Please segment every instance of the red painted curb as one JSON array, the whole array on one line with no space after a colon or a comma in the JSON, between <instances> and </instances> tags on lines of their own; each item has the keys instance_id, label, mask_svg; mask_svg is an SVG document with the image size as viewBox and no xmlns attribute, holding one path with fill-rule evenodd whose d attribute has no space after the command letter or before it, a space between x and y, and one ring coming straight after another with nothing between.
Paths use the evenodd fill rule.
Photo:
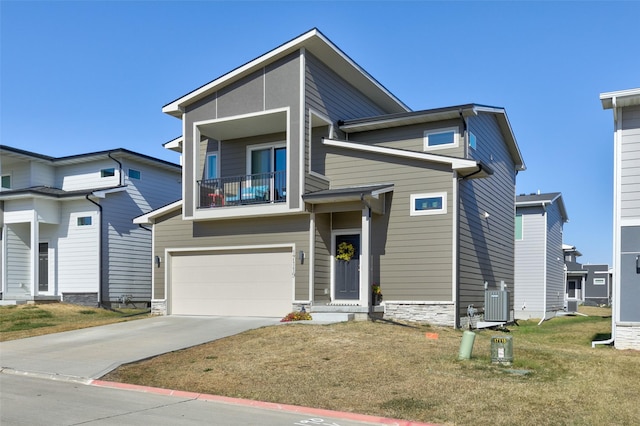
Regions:
<instances>
[{"instance_id":1,"label":"red painted curb","mask_svg":"<svg viewBox=\"0 0 640 426\"><path fill-rule=\"evenodd\" d=\"M359 414L291 405L258 401L214 395L183 391L113 382L97 380L91 380L90 385L102 387L121 389L128 390L194 399L198 400L209 401L267 409L278 411L285 411L313 415L331 417L341 419L382 424L400 426L438 426L431 423L424 423Z\"/></svg>"}]
</instances>

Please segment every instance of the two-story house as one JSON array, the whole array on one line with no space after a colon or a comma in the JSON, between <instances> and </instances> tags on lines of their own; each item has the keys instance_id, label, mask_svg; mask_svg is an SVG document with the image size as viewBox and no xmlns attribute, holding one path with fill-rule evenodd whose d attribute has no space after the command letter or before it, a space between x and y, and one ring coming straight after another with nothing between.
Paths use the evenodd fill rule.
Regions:
<instances>
[{"instance_id":1,"label":"two-story house","mask_svg":"<svg viewBox=\"0 0 640 426\"><path fill-rule=\"evenodd\" d=\"M303 306L314 313L339 311L362 316L382 309L387 317L460 327L467 320L468 305L483 306L485 286L513 285L514 218L515 177L525 167L504 109L476 104L412 111L315 28L162 107L164 112L183 121L183 134L166 147L181 152L183 163L183 201L136 218L136 223L152 225L155 255L153 306L156 312L189 315L281 316ZM382 306L375 306L374 286L379 286L383 295Z\"/></svg>"},{"instance_id":2,"label":"two-story house","mask_svg":"<svg viewBox=\"0 0 640 426\"><path fill-rule=\"evenodd\" d=\"M521 194L516 197L515 247L515 266L514 309L516 319L547 319L555 316L556 312L563 310L565 290L565 281L563 247L563 225L569 220L561 193L547 193Z\"/></svg>"},{"instance_id":3,"label":"two-story house","mask_svg":"<svg viewBox=\"0 0 640 426\"><path fill-rule=\"evenodd\" d=\"M603 108L613 110L614 133L613 140L614 152L613 253L613 273L614 277L613 294L613 318L612 333L616 349L640 349L640 177L640 88L621 91L602 93L600 97Z\"/></svg>"},{"instance_id":4,"label":"two-story house","mask_svg":"<svg viewBox=\"0 0 640 426\"><path fill-rule=\"evenodd\" d=\"M31 300L55 300L92 306L126 302L149 305L151 297L151 231L132 223L134 217L179 199L181 195L181 166L124 149L119 149L62 157L52 157L7 146L0 145L0 225L2 229L0 245L0 273L3 303Z\"/></svg>"},{"instance_id":5,"label":"two-story house","mask_svg":"<svg viewBox=\"0 0 640 426\"><path fill-rule=\"evenodd\" d=\"M578 305L583 304L592 306L603 305L610 305L612 293L612 277L611 270L607 264L583 264L577 261L582 254L575 246L563 244L566 281L566 291L565 300L566 310L571 311L576 311Z\"/></svg>"}]
</instances>

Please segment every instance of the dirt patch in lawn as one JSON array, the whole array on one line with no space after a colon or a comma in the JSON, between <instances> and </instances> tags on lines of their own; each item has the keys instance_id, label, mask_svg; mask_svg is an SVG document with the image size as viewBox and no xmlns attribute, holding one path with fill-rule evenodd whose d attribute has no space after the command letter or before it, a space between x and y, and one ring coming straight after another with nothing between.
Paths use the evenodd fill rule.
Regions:
<instances>
[{"instance_id":1,"label":"dirt patch in lawn","mask_svg":"<svg viewBox=\"0 0 640 426\"><path fill-rule=\"evenodd\" d=\"M557 318L538 326L536 321L522 322L508 333L486 330L477 332L471 360L461 361L457 359L462 334L460 330L383 322L354 322L328 325L292 324L263 328L123 367L107 375L103 379L144 385L375 415L409 420L451 424L537 425L542 424L633 424L640 415L635 395L640 394L640 353L603 347L591 348L593 336L610 334L610 311L604 310L587 317L577 316ZM504 366L491 363L491 336L512 335L514 354L514 365Z\"/></svg>"}]
</instances>

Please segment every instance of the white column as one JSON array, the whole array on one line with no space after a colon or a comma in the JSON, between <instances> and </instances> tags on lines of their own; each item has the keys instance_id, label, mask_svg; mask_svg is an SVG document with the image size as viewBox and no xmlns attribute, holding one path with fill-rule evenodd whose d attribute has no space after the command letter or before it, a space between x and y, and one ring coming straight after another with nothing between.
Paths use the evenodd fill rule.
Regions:
<instances>
[{"instance_id":1,"label":"white column","mask_svg":"<svg viewBox=\"0 0 640 426\"><path fill-rule=\"evenodd\" d=\"M365 206L362 211L361 240L360 279L360 301L362 306L369 306L371 303L371 212L369 207Z\"/></svg>"},{"instance_id":2,"label":"white column","mask_svg":"<svg viewBox=\"0 0 640 426\"><path fill-rule=\"evenodd\" d=\"M39 232L38 215L35 209L33 211L33 216L31 222L31 233L30 231L31 239L30 243L31 245L30 249L31 267L30 269L31 273L31 281L30 285L31 289L31 295L35 297L38 293L39 283Z\"/></svg>"}]
</instances>

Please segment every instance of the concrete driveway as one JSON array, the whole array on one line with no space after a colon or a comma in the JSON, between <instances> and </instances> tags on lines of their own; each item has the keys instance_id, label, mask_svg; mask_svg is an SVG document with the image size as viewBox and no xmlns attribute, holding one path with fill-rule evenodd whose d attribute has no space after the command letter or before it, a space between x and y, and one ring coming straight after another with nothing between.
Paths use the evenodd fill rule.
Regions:
<instances>
[{"instance_id":1,"label":"concrete driveway","mask_svg":"<svg viewBox=\"0 0 640 426\"><path fill-rule=\"evenodd\" d=\"M121 365L169 352L194 346L249 330L280 323L278 318L214 317L159 316L150 318L35 337L4 342L0 343L0 367L15 372L69 380L89 380L98 378Z\"/></svg>"}]
</instances>

